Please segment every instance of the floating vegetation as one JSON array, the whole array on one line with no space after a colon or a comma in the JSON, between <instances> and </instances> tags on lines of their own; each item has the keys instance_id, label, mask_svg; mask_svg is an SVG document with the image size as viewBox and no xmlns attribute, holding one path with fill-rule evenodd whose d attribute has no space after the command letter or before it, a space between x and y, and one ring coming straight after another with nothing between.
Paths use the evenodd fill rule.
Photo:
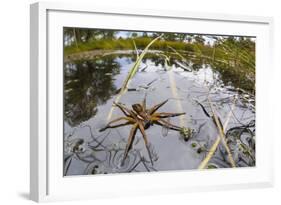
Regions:
<instances>
[{"instance_id":1,"label":"floating vegetation","mask_svg":"<svg viewBox=\"0 0 281 205\"><path fill-rule=\"evenodd\" d=\"M180 133L181 137L185 140L183 141L187 141L194 136L195 132L194 129L185 127L183 127L180 129Z\"/></svg>"}]
</instances>

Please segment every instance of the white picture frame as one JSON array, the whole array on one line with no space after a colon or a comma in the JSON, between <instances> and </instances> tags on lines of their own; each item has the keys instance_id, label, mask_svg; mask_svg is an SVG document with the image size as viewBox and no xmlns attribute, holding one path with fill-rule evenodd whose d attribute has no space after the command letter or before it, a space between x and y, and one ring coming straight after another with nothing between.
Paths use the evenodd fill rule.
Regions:
<instances>
[{"instance_id":1,"label":"white picture frame","mask_svg":"<svg viewBox=\"0 0 281 205\"><path fill-rule=\"evenodd\" d=\"M82 199L92 199L104 197L167 193L177 193L191 191L216 190L237 188L268 187L273 185L273 165L271 145L273 144L273 135L270 130L271 114L266 112L265 107L270 106L270 101L267 90L271 88L270 77L272 73L266 72L264 68L273 69L272 63L273 31L273 19L269 17L240 16L232 15L175 11L140 10L136 9L112 8L97 8L94 4L53 3L39 2L31 5L30 20L30 76L31 80L30 87L30 117L31 121L30 134L30 198L35 201L44 201ZM193 33L228 34L236 34L257 36L256 56L257 116L257 162L255 168L226 169L202 171L195 170L154 173L129 174L102 176L63 177L62 170L62 124L62 111L62 73L63 57L62 30L63 26L140 30L174 31L187 32L186 28L181 25L189 25Z\"/></svg>"}]
</instances>

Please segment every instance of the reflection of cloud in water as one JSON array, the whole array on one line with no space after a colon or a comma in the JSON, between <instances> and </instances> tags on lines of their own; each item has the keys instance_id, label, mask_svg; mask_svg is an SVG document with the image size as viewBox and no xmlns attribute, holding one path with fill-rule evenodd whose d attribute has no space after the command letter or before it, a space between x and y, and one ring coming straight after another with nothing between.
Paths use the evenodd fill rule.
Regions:
<instances>
[{"instance_id":1,"label":"reflection of cloud in water","mask_svg":"<svg viewBox=\"0 0 281 205\"><path fill-rule=\"evenodd\" d=\"M210 66L206 66L205 68L200 68L199 70L191 72L185 72L179 67L175 67L175 72L179 72L182 76L187 78L190 80L196 80L197 83L203 85L204 83L213 84L218 81L219 81L219 73L213 70Z\"/></svg>"}]
</instances>

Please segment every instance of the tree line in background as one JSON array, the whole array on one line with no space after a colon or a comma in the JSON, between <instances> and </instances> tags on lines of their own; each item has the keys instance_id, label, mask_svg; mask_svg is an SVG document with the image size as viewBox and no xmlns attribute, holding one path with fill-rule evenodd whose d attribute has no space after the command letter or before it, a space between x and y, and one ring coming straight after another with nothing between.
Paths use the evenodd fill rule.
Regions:
<instances>
[{"instance_id":1,"label":"tree line in background","mask_svg":"<svg viewBox=\"0 0 281 205\"><path fill-rule=\"evenodd\" d=\"M194 34L176 33L144 32L130 32L110 30L97 29L77 28L64 28L64 44L66 48L76 47L76 50L79 51L87 50L84 44L92 44L97 43L96 48L93 44L93 49L100 49L105 48L106 50L109 46L110 41L114 41L115 43L119 41L123 41L123 45L123 47L128 49L132 48L132 39L145 41L150 40L157 37L162 34L162 41L172 42L176 42L184 44L194 44L203 45L211 47L226 42L232 44L236 44L254 53L255 47L255 42L248 37L221 36L219 36ZM139 44L141 50L143 48L147 45ZM124 43L126 41L130 42L127 46ZM109 43L100 43L108 40ZM114 48L114 42L111 46Z\"/></svg>"}]
</instances>

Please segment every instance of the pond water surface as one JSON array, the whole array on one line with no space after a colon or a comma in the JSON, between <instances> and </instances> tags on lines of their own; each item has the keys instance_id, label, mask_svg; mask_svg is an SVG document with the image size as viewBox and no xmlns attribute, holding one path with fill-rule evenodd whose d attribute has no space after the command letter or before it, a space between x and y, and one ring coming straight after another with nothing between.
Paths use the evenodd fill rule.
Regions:
<instances>
[{"instance_id":1,"label":"pond water surface","mask_svg":"<svg viewBox=\"0 0 281 205\"><path fill-rule=\"evenodd\" d=\"M207 99L208 93L223 124L231 111L232 115L225 130L232 128L240 128L233 134L237 134L242 126L250 125L247 132L241 131L239 138L244 144L252 148L252 156L248 157L235 140L229 142L236 165L242 167L255 165L254 154L254 147L249 139L254 137L255 108L254 95L247 92L242 92L231 82L231 78L224 76L208 62L192 60L184 61L180 59L171 59L169 64L156 55L144 59L138 71L129 84L127 92L118 101L131 109L132 104L141 103L146 96L146 103L148 108L168 99L167 103L160 108L158 112L185 112L185 116L172 117L168 119L170 123L192 129L193 133L189 140L176 131L154 125L145 130L149 143L149 150L152 156L153 165L150 161L141 132L137 132L133 145L122 167L121 164L130 131L132 125L98 131L107 124L108 115L125 78L136 60L133 55L106 55L108 56L94 58L90 60L75 60L65 62L64 71L64 175L78 175L157 171L184 170L197 169L199 165L218 136L218 130L212 118L207 116L205 112L211 115L211 110ZM214 167L221 168L231 167L224 147L220 145L210 162ZM119 109L115 108L110 119L114 119L124 115ZM234 100L235 96L239 97Z\"/></svg>"}]
</instances>

